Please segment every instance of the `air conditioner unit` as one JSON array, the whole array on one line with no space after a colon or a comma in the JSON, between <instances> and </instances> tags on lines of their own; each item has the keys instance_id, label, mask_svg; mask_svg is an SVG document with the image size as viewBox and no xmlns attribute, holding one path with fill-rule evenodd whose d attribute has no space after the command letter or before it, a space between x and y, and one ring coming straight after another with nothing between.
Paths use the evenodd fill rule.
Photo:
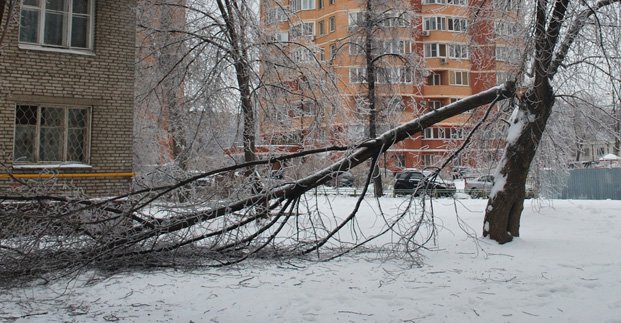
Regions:
<instances>
[{"instance_id":1,"label":"air conditioner unit","mask_svg":"<svg viewBox=\"0 0 621 323\"><path fill-rule=\"evenodd\" d=\"M446 58L440 58L439 63L442 65L446 65L448 62Z\"/></svg>"},{"instance_id":2,"label":"air conditioner unit","mask_svg":"<svg viewBox=\"0 0 621 323\"><path fill-rule=\"evenodd\" d=\"M428 31L422 31L422 35L423 37L427 37L430 36L430 32Z\"/></svg>"}]
</instances>

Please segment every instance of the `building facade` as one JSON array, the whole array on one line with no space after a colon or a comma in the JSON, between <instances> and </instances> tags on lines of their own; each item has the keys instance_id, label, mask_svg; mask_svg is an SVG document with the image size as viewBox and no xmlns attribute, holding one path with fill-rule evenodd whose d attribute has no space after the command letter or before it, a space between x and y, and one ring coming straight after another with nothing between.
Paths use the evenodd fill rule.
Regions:
<instances>
[{"instance_id":1,"label":"building facade","mask_svg":"<svg viewBox=\"0 0 621 323\"><path fill-rule=\"evenodd\" d=\"M112 196L130 191L132 178L132 135L134 96L134 74L136 33L134 1L102 0L23 0L15 23L10 25L0 51L0 190L6 193L15 192L43 183L48 193L65 193L69 190L78 190L89 196Z\"/></svg>"},{"instance_id":2,"label":"building facade","mask_svg":"<svg viewBox=\"0 0 621 323\"><path fill-rule=\"evenodd\" d=\"M484 90L515 77L514 71L519 64L521 49L516 40L519 9L516 0L489 1L467 0L417 0L409 2L385 0L267 0L262 3L261 16L266 29L289 50L292 60L297 62L320 61L325 70L330 70L337 84L344 113L336 113L329 123L324 120L321 126L332 128L331 134L340 133L346 137L361 139L370 135L368 127L369 112L364 109L368 106L369 75L368 62L374 62L376 128L377 133L433 110ZM474 111L442 121L420 134L395 145L388 150L385 160L390 168L438 166L441 160L462 143L469 130L485 111ZM307 105L301 105L302 113L289 111L291 129L303 129L302 124L311 125L313 116ZM453 165L475 165L477 157L464 155L454 161ZM275 138L273 122L263 120L261 132ZM303 130L293 137L296 141L307 130ZM277 142L291 144L295 142Z\"/></svg>"}]
</instances>

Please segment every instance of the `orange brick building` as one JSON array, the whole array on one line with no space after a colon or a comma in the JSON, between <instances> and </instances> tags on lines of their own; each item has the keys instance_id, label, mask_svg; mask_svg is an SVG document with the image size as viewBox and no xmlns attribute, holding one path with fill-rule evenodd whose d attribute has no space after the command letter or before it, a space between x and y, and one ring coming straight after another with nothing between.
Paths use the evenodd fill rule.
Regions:
<instances>
[{"instance_id":1,"label":"orange brick building","mask_svg":"<svg viewBox=\"0 0 621 323\"><path fill-rule=\"evenodd\" d=\"M368 118L364 110L364 100L367 89L366 58L363 44L356 40L360 31L360 22L365 19L377 19L377 28L373 27L373 44L376 57L387 56L377 67L378 73L376 107L379 133L399 123L408 121L424 113L486 89L513 77L513 71L520 57L515 37L518 8L515 1L443 0L416 0L406 5L401 2L370 0L375 9L374 14L366 14L367 1L337 0L271 0L262 2L261 16L264 26L289 52L294 62L319 63L326 70L331 72L341 100L336 108L318 109L302 100L287 99L286 121L280 118L278 126L269 116L261 118L261 135L270 144L285 144L318 143L317 139L304 138L312 127L328 130L321 138L333 142L345 138L357 141L369 136L363 132ZM390 148L385 159L390 168L415 167L419 168L437 165L441 159L461 144L480 112L475 111L446 120L416 136ZM453 165L476 165L475 157L461 156ZM271 115L277 108L265 108L262 115ZM331 114L333 118L318 118L316 114ZM277 133L289 135L285 141ZM409 60L407 65L402 63L405 57ZM342 110L336 114L333 109Z\"/></svg>"}]
</instances>

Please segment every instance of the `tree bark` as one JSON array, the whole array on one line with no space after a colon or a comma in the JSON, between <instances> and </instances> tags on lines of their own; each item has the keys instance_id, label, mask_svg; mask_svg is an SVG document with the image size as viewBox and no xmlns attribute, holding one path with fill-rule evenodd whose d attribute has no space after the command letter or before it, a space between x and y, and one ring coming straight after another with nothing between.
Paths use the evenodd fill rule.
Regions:
<instances>
[{"instance_id":1,"label":"tree bark","mask_svg":"<svg viewBox=\"0 0 621 323\"><path fill-rule=\"evenodd\" d=\"M519 104L511 122L510 134L519 130L519 136L513 140L509 139L499 166L494 186L486 208L483 232L483 236L488 236L492 239L502 244L512 241L513 237L519 237L521 214L525 197L525 186L530 166L540 142L554 103L554 95L548 80L544 79L541 83L527 91L523 100Z\"/></svg>"},{"instance_id":2,"label":"tree bark","mask_svg":"<svg viewBox=\"0 0 621 323\"><path fill-rule=\"evenodd\" d=\"M367 0L366 4L365 21L365 55L366 63L367 85L367 99L369 103L369 117L368 121L369 133L369 138L375 138L377 135L377 121L376 86L376 82L377 78L375 64L375 58L373 55L373 21L371 13L373 9L372 4L372 0ZM372 175L374 190L374 196L379 197L383 196L383 184L379 166L376 162L372 171Z\"/></svg>"}]
</instances>

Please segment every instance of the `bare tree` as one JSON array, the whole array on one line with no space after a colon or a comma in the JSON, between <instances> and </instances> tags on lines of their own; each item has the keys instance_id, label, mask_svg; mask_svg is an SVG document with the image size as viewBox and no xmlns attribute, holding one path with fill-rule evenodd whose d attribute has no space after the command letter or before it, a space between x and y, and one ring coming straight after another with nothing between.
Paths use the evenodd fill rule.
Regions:
<instances>
[{"instance_id":1,"label":"bare tree","mask_svg":"<svg viewBox=\"0 0 621 323\"><path fill-rule=\"evenodd\" d=\"M408 87L418 88L422 84L424 69L421 57L412 50L415 35L412 31L414 22L413 16L414 10L410 3L398 1L376 0L365 0L364 5L364 10L354 13L350 20L354 23L349 27L350 33L350 38L347 43L350 53L362 54L364 70L360 78L365 88L362 93L358 93L356 108L366 116L366 136L373 139L377 136L380 121L384 123L389 122L390 106L386 103L395 99L402 103L397 103L402 109L404 104L401 97L392 93L399 93L400 83L413 84ZM383 187L379 167L376 163L373 173L374 195L378 197L383 195ZM391 100L380 100L387 97ZM363 110L358 106L363 105Z\"/></svg>"},{"instance_id":2,"label":"bare tree","mask_svg":"<svg viewBox=\"0 0 621 323\"><path fill-rule=\"evenodd\" d=\"M484 222L483 235L502 243L508 242L519 235L520 219L525 196L525 185L530 166L541 140L555 103L554 78L572 54L570 51L585 25L596 22L603 9L619 2L615 0L596 1L592 3L574 2L567 0L556 0L554 1L536 1L534 5L532 44L530 82L516 97L517 105L510 120L511 125L508 131L507 144L503 156L497 169L496 182L492 190L486 211Z\"/></svg>"},{"instance_id":3,"label":"bare tree","mask_svg":"<svg viewBox=\"0 0 621 323\"><path fill-rule=\"evenodd\" d=\"M17 9L22 1L16 0L0 0L0 50L1 48L9 28L9 25L13 19L15 19L17 15Z\"/></svg>"}]
</instances>

